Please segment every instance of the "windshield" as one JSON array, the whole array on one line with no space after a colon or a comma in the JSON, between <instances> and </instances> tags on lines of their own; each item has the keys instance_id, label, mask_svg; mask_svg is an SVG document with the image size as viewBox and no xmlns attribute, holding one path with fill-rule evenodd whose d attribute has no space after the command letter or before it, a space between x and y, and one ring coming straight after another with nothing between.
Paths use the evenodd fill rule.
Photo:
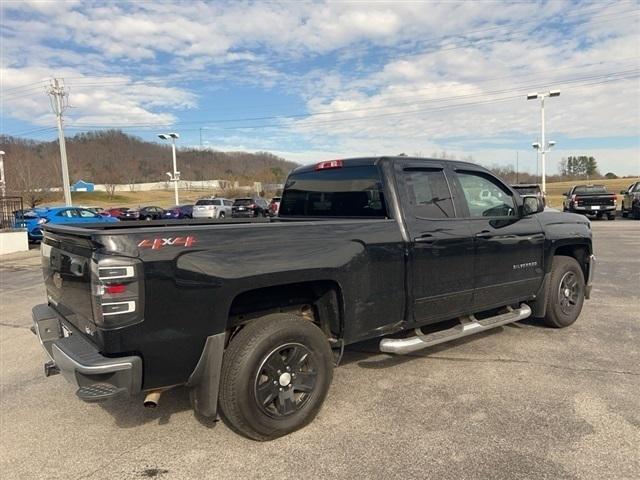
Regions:
<instances>
[{"instance_id":1,"label":"windshield","mask_svg":"<svg viewBox=\"0 0 640 480\"><path fill-rule=\"evenodd\" d=\"M254 200L250 198L246 199L237 199L235 200L233 205L236 206L246 206L254 203Z\"/></svg>"},{"instance_id":2,"label":"windshield","mask_svg":"<svg viewBox=\"0 0 640 480\"><path fill-rule=\"evenodd\" d=\"M573 193L576 194L604 194L608 193L606 187L601 185L593 185L589 186L577 186Z\"/></svg>"}]
</instances>

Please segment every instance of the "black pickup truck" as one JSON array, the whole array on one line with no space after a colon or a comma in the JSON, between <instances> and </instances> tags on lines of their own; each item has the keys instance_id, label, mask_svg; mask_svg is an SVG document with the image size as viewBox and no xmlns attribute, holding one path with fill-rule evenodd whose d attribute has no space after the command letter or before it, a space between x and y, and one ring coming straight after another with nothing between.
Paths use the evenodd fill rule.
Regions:
<instances>
[{"instance_id":1,"label":"black pickup truck","mask_svg":"<svg viewBox=\"0 0 640 480\"><path fill-rule=\"evenodd\" d=\"M594 215L599 219L605 216L610 220L615 220L615 216L617 203L617 197L614 193L608 192L605 186L601 185L576 185L567 192L563 194L566 198L562 209L566 212L578 213L586 215Z\"/></svg>"},{"instance_id":2,"label":"black pickup truck","mask_svg":"<svg viewBox=\"0 0 640 480\"><path fill-rule=\"evenodd\" d=\"M383 157L328 161L295 169L287 178L277 219L151 222L70 226L46 226L41 248L47 303L33 308L34 329L50 358L45 365L45 374L63 373L77 387L77 396L88 402L144 392L146 405L156 405L162 391L177 386L187 386L196 413L216 417L219 405L223 417L236 431L259 441L281 436L308 424L320 409L330 386L333 368L346 345L378 337L381 352L403 354L533 316L553 327L565 327L575 322L590 291L595 264L590 223L584 216L544 210L539 197L522 197L487 170L471 163L402 157Z\"/></svg>"}]
</instances>

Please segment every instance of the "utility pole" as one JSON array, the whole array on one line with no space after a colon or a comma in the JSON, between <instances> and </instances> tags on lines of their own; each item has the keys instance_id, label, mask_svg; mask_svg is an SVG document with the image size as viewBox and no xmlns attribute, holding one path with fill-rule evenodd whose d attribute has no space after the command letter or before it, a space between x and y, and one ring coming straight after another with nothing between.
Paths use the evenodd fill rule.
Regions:
<instances>
[{"instance_id":1,"label":"utility pole","mask_svg":"<svg viewBox=\"0 0 640 480\"><path fill-rule=\"evenodd\" d=\"M539 98L541 101L541 136L539 146L538 148L540 152L541 158L542 192L546 195L546 155L555 144L555 142L546 143L545 138L545 119L544 106L546 97L556 97L560 95L560 90L552 90L547 92L541 92L531 93L527 95L527 100L531 100Z\"/></svg>"},{"instance_id":2,"label":"utility pole","mask_svg":"<svg viewBox=\"0 0 640 480\"><path fill-rule=\"evenodd\" d=\"M53 78L47 92L49 94L52 108L56 116L59 139L59 143L61 159L62 177L65 206L72 206L69 182L69 176L65 141L62 116L64 111L68 106L68 95L61 80Z\"/></svg>"}]
</instances>

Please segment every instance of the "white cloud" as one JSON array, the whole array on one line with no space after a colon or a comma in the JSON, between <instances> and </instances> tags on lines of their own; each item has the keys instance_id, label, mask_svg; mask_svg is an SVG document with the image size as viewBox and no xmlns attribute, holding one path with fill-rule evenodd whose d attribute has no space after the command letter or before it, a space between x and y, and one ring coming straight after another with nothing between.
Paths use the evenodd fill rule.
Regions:
<instances>
[{"instance_id":1,"label":"white cloud","mask_svg":"<svg viewBox=\"0 0 640 480\"><path fill-rule=\"evenodd\" d=\"M307 154L290 148L291 159L407 152L431 153L452 146L464 155L496 152L473 146L481 141L495 144L525 134L534 139L538 129L538 106L521 98L528 87L541 89L557 83L564 92L548 104L549 134L575 138L640 135L640 98L637 77L602 85L581 85L573 83L576 78L608 72L638 69L640 47L637 7L634 3L578 4L566 0L536 3L436 2L240 2L179 2L84 3L76 2L4 2L2 89L14 88L52 76L80 77L70 82L74 109L69 111L69 121L76 124L159 123L176 121L181 109L195 108L198 98L186 89L173 86L176 80L257 85L265 90L278 88L303 99L312 118L282 122L278 134L293 144L295 137L314 150ZM51 125L46 95L20 95L19 89L5 96L2 114L40 125ZM256 129L253 138L236 144L273 146L268 134ZM86 78L109 74L115 81L109 84L109 78Z\"/></svg>"}]
</instances>

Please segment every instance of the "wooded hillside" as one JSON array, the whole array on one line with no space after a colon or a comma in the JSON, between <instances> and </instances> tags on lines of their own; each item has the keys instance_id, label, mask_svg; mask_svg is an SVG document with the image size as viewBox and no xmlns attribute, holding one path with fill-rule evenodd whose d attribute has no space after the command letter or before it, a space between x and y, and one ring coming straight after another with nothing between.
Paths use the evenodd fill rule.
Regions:
<instances>
[{"instance_id":1,"label":"wooded hillside","mask_svg":"<svg viewBox=\"0 0 640 480\"><path fill-rule=\"evenodd\" d=\"M172 170L171 146L144 141L116 130L83 133L67 138L66 144L71 184L80 179L91 182L105 184L165 181L167 172ZM241 152L225 152L190 149L178 149L178 169L183 180L204 180L219 179L236 180L241 183L257 181L268 183L281 183L289 171L298 165L266 152L253 153ZM43 142L4 136L0 138L1 149L5 151L5 168L8 191L16 194L48 187L59 187L61 183L60 154L57 141Z\"/></svg>"}]
</instances>

